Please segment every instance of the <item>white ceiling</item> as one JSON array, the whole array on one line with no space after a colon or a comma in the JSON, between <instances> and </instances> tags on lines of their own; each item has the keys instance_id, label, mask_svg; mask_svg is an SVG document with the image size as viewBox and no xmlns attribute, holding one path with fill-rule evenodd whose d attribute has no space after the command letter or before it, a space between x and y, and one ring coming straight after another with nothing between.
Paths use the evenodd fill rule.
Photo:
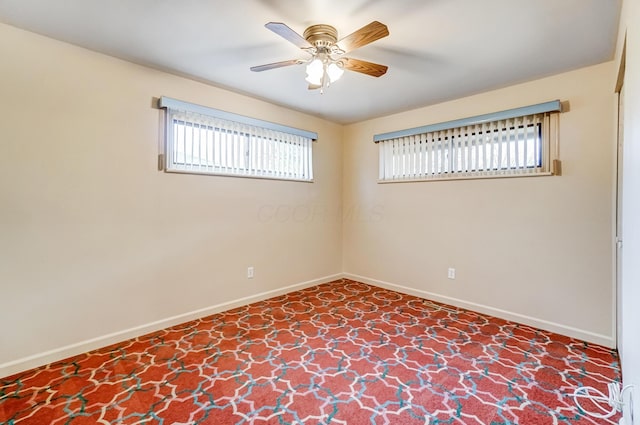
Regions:
<instances>
[{"instance_id":1,"label":"white ceiling","mask_svg":"<svg viewBox=\"0 0 640 425\"><path fill-rule=\"evenodd\" d=\"M621 0L266 0L0 0L0 21L18 27L131 61L192 78L341 123L350 123L432 104L607 61L613 58ZM321 95L318 90L308 91L303 65L298 65L257 73L249 71L250 66L308 56L295 46L264 27L268 21L283 22L301 34L308 25L324 23L337 27L340 38L375 20L386 23L390 36L351 52L347 56L388 65L387 75L377 78L349 71Z\"/></svg>"}]
</instances>

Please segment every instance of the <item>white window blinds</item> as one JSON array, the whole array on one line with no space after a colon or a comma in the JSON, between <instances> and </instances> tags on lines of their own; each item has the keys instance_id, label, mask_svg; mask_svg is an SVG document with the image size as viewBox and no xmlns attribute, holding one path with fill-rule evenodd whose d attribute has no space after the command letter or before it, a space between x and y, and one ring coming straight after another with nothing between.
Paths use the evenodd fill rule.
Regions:
<instances>
[{"instance_id":1,"label":"white window blinds","mask_svg":"<svg viewBox=\"0 0 640 425\"><path fill-rule=\"evenodd\" d=\"M167 108L167 122L165 151L166 159L166 171L206 174L239 176L308 181L313 180L312 151L312 142L317 136L313 133L235 115L178 101L162 98L159 106Z\"/></svg>"},{"instance_id":2,"label":"white window blinds","mask_svg":"<svg viewBox=\"0 0 640 425\"><path fill-rule=\"evenodd\" d=\"M378 136L380 165L379 176L381 181L397 181L534 175L549 174L552 161L556 159L557 141L555 136L557 128L557 113L543 112L509 117L504 114L502 119L488 120L486 116L446 123L410 130Z\"/></svg>"}]
</instances>

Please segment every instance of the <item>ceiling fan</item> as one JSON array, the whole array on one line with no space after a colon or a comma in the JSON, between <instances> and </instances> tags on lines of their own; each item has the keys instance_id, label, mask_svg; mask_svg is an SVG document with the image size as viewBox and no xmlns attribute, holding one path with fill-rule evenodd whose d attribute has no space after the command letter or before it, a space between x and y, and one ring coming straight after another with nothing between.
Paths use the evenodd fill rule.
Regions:
<instances>
[{"instance_id":1,"label":"ceiling fan","mask_svg":"<svg viewBox=\"0 0 640 425\"><path fill-rule=\"evenodd\" d=\"M336 29L332 26L324 24L312 25L305 30L302 36L283 23L277 22L269 22L264 26L311 55L309 59L295 59L251 67L251 71L259 72L292 65L307 64L306 70L307 74L306 80L309 84L308 89L320 89L321 93L331 83L340 78L345 70L353 71L376 77L384 75L388 68L387 66L352 58L344 57L345 54L389 35L388 27L378 21L374 21L338 41L338 34Z\"/></svg>"}]
</instances>

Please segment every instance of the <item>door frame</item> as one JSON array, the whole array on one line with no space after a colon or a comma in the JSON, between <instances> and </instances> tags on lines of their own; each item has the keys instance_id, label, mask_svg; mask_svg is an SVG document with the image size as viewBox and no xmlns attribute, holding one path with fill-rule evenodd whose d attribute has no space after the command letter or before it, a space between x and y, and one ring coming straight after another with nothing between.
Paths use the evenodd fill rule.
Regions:
<instances>
[{"instance_id":1,"label":"door frame","mask_svg":"<svg viewBox=\"0 0 640 425\"><path fill-rule=\"evenodd\" d=\"M622 183L623 162L624 154L624 107L625 103L624 94L624 81L626 65L626 34L625 36L615 90L617 97L616 109L617 117L615 166L614 195L614 218L613 229L614 235L613 246L614 288L613 312L614 324L613 329L617 348L621 346L622 324L622 282L623 278L622 271L623 231L622 210Z\"/></svg>"}]
</instances>

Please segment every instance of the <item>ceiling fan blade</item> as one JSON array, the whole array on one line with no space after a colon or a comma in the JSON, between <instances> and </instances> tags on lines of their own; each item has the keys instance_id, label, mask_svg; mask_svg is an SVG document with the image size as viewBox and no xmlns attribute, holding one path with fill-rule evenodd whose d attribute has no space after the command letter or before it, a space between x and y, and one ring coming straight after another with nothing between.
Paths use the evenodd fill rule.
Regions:
<instances>
[{"instance_id":1,"label":"ceiling fan blade","mask_svg":"<svg viewBox=\"0 0 640 425\"><path fill-rule=\"evenodd\" d=\"M387 72L388 67L384 65L369 62L357 59L347 58L342 58L341 61L343 64L344 69L361 73L376 77L379 77L383 75Z\"/></svg>"},{"instance_id":2,"label":"ceiling fan blade","mask_svg":"<svg viewBox=\"0 0 640 425\"><path fill-rule=\"evenodd\" d=\"M389 35L389 32L387 26L377 21L374 21L342 39L335 44L346 53L353 50L366 45Z\"/></svg>"},{"instance_id":3,"label":"ceiling fan blade","mask_svg":"<svg viewBox=\"0 0 640 425\"><path fill-rule=\"evenodd\" d=\"M304 38L285 24L278 22L270 22L266 24L265 23L265 27L302 49L312 47L312 45Z\"/></svg>"},{"instance_id":4,"label":"ceiling fan blade","mask_svg":"<svg viewBox=\"0 0 640 425\"><path fill-rule=\"evenodd\" d=\"M250 70L255 72L259 72L277 68L303 63L303 61L296 59L292 60L290 60L273 63L256 66L251 67Z\"/></svg>"},{"instance_id":5,"label":"ceiling fan blade","mask_svg":"<svg viewBox=\"0 0 640 425\"><path fill-rule=\"evenodd\" d=\"M319 89L323 86L314 84L309 84L308 87L309 90L314 90Z\"/></svg>"}]
</instances>

